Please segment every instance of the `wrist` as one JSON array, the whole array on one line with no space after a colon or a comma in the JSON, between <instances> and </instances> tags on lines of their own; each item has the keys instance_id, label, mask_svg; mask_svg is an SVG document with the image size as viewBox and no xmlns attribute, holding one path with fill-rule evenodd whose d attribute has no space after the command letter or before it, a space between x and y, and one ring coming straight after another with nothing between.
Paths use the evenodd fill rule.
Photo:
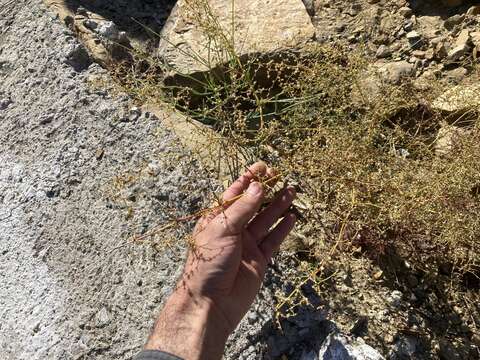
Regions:
<instances>
[{"instance_id":1,"label":"wrist","mask_svg":"<svg viewBox=\"0 0 480 360\"><path fill-rule=\"evenodd\" d=\"M221 359L225 344L229 335L230 329L223 316L211 301L212 300L196 297L183 289L177 289L168 300L160 314L156 323L153 331L145 347L148 350L159 350L167 352L180 357L186 360L195 359Z\"/></svg>"}]
</instances>

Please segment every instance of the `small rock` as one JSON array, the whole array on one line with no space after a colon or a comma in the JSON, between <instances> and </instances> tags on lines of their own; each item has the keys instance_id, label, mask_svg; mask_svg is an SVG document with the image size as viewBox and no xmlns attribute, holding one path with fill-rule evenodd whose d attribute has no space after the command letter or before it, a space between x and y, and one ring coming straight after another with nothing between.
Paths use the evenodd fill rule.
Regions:
<instances>
[{"instance_id":1,"label":"small rock","mask_svg":"<svg viewBox=\"0 0 480 360\"><path fill-rule=\"evenodd\" d=\"M396 152L396 155L401 158L405 159L409 157L410 155L410 154L408 150L403 148L399 148Z\"/></svg>"},{"instance_id":2,"label":"small rock","mask_svg":"<svg viewBox=\"0 0 480 360\"><path fill-rule=\"evenodd\" d=\"M0 99L0 111L3 110L7 109L10 104L12 103L11 99L7 98L8 99Z\"/></svg>"},{"instance_id":3,"label":"small rock","mask_svg":"<svg viewBox=\"0 0 480 360\"><path fill-rule=\"evenodd\" d=\"M110 321L110 316L106 308L104 307L96 314L95 319L95 326L99 328L103 327L109 324L111 320Z\"/></svg>"},{"instance_id":4,"label":"small rock","mask_svg":"<svg viewBox=\"0 0 480 360\"><path fill-rule=\"evenodd\" d=\"M140 108L136 107L134 107L130 109L128 119L129 121L133 122L139 119L142 113Z\"/></svg>"},{"instance_id":5,"label":"small rock","mask_svg":"<svg viewBox=\"0 0 480 360\"><path fill-rule=\"evenodd\" d=\"M446 43L441 42L437 44L435 48L435 54L436 58L440 60L443 59L448 56L447 48L445 44Z\"/></svg>"},{"instance_id":6,"label":"small rock","mask_svg":"<svg viewBox=\"0 0 480 360\"><path fill-rule=\"evenodd\" d=\"M391 52L387 45L380 45L378 49L377 48L376 57L379 58L386 58L390 56L391 54Z\"/></svg>"},{"instance_id":7,"label":"small rock","mask_svg":"<svg viewBox=\"0 0 480 360\"><path fill-rule=\"evenodd\" d=\"M54 115L52 114L45 114L47 115L42 115L39 120L39 124L41 125L45 125L51 123L53 121L54 117Z\"/></svg>"},{"instance_id":8,"label":"small rock","mask_svg":"<svg viewBox=\"0 0 480 360\"><path fill-rule=\"evenodd\" d=\"M468 46L470 42L470 31L467 29L465 29L461 31L457 37L455 44L455 47Z\"/></svg>"},{"instance_id":9,"label":"small rock","mask_svg":"<svg viewBox=\"0 0 480 360\"><path fill-rule=\"evenodd\" d=\"M350 8L346 10L346 14L350 15L350 16L354 17L358 15L362 9L360 4L355 3L353 4L352 4Z\"/></svg>"},{"instance_id":10,"label":"small rock","mask_svg":"<svg viewBox=\"0 0 480 360\"><path fill-rule=\"evenodd\" d=\"M337 33L339 33L343 32L346 28L346 24L342 22L338 22L340 23L336 23L334 28Z\"/></svg>"},{"instance_id":11,"label":"small rock","mask_svg":"<svg viewBox=\"0 0 480 360\"><path fill-rule=\"evenodd\" d=\"M422 59L424 59L426 55L426 52L421 50L416 50L412 52L412 55L417 58Z\"/></svg>"},{"instance_id":12,"label":"small rock","mask_svg":"<svg viewBox=\"0 0 480 360\"><path fill-rule=\"evenodd\" d=\"M378 71L385 79L387 81L394 84L398 84L403 78L409 77L413 75L415 69L413 65L405 61L399 61L395 62L389 63L380 67Z\"/></svg>"},{"instance_id":13,"label":"small rock","mask_svg":"<svg viewBox=\"0 0 480 360\"><path fill-rule=\"evenodd\" d=\"M435 52L433 48L429 48L429 49L425 51L425 59L428 60L433 60L435 56Z\"/></svg>"},{"instance_id":14,"label":"small rock","mask_svg":"<svg viewBox=\"0 0 480 360\"><path fill-rule=\"evenodd\" d=\"M398 10L399 14L405 17L409 17L413 14L413 10L410 8L406 6L402 7Z\"/></svg>"},{"instance_id":15,"label":"small rock","mask_svg":"<svg viewBox=\"0 0 480 360\"><path fill-rule=\"evenodd\" d=\"M98 23L95 21L91 19L87 19L83 21L83 24L86 28L91 30L94 31L98 28Z\"/></svg>"},{"instance_id":16,"label":"small rock","mask_svg":"<svg viewBox=\"0 0 480 360\"><path fill-rule=\"evenodd\" d=\"M350 43L354 43L357 42L357 36L355 35L350 35L347 39Z\"/></svg>"},{"instance_id":17,"label":"small rock","mask_svg":"<svg viewBox=\"0 0 480 360\"><path fill-rule=\"evenodd\" d=\"M392 344L394 341L394 336L391 334L388 333L384 335L384 342L387 344Z\"/></svg>"},{"instance_id":18,"label":"small rock","mask_svg":"<svg viewBox=\"0 0 480 360\"><path fill-rule=\"evenodd\" d=\"M435 46L440 43L444 42L445 39L443 37L439 36L435 37L431 39L430 40L430 44L434 46Z\"/></svg>"},{"instance_id":19,"label":"small rock","mask_svg":"<svg viewBox=\"0 0 480 360\"><path fill-rule=\"evenodd\" d=\"M459 60L465 55L466 55L469 49L467 45L461 45L463 46L458 46L454 48L448 53L447 58L450 61L455 61Z\"/></svg>"},{"instance_id":20,"label":"small rock","mask_svg":"<svg viewBox=\"0 0 480 360\"><path fill-rule=\"evenodd\" d=\"M461 15L457 14L445 20L444 25L445 28L449 30L451 30L457 25L463 22L465 15Z\"/></svg>"},{"instance_id":21,"label":"small rock","mask_svg":"<svg viewBox=\"0 0 480 360\"><path fill-rule=\"evenodd\" d=\"M93 63L85 47L79 44L69 45L65 58L65 62L73 68L76 72L80 72L87 69Z\"/></svg>"},{"instance_id":22,"label":"small rock","mask_svg":"<svg viewBox=\"0 0 480 360\"><path fill-rule=\"evenodd\" d=\"M39 322L37 322L34 327L33 326L32 332L35 334L39 332L41 328L41 323Z\"/></svg>"},{"instance_id":23,"label":"small rock","mask_svg":"<svg viewBox=\"0 0 480 360\"><path fill-rule=\"evenodd\" d=\"M393 352L398 357L392 357L390 358L408 359L412 359L415 355L419 346L419 341L416 337L410 336L406 336L404 337L400 337L396 342L394 346Z\"/></svg>"},{"instance_id":24,"label":"small rock","mask_svg":"<svg viewBox=\"0 0 480 360\"><path fill-rule=\"evenodd\" d=\"M104 150L100 148L98 148L95 153L95 157L97 160L101 160L102 159L104 154Z\"/></svg>"},{"instance_id":25,"label":"small rock","mask_svg":"<svg viewBox=\"0 0 480 360\"><path fill-rule=\"evenodd\" d=\"M446 76L447 78L448 79L454 82L459 83L463 80L468 73L467 69L463 67L459 67L457 68L447 72Z\"/></svg>"},{"instance_id":26,"label":"small rock","mask_svg":"<svg viewBox=\"0 0 480 360\"><path fill-rule=\"evenodd\" d=\"M115 23L111 21L103 21L95 28L95 32L104 38L114 42L118 42L122 43L126 41L127 41L126 33L122 31L120 31Z\"/></svg>"},{"instance_id":27,"label":"small rock","mask_svg":"<svg viewBox=\"0 0 480 360\"><path fill-rule=\"evenodd\" d=\"M361 316L355 323L351 329L350 330L350 334L357 336L362 336L368 332L368 325L369 321L368 317L364 316Z\"/></svg>"},{"instance_id":28,"label":"small rock","mask_svg":"<svg viewBox=\"0 0 480 360\"><path fill-rule=\"evenodd\" d=\"M381 270L378 271L373 274L373 278L376 280L380 280L381 279L383 275L383 271Z\"/></svg>"},{"instance_id":29,"label":"small rock","mask_svg":"<svg viewBox=\"0 0 480 360\"><path fill-rule=\"evenodd\" d=\"M414 23L412 21L408 21L404 24L403 29L407 32L408 32L412 31L414 27Z\"/></svg>"},{"instance_id":30,"label":"small rock","mask_svg":"<svg viewBox=\"0 0 480 360\"><path fill-rule=\"evenodd\" d=\"M160 173L162 169L160 165L157 161L152 161L152 162L148 164L148 173L152 176L158 176Z\"/></svg>"},{"instance_id":31,"label":"small rock","mask_svg":"<svg viewBox=\"0 0 480 360\"><path fill-rule=\"evenodd\" d=\"M468 134L468 130L461 128L457 126L444 124L438 132L437 138L435 144L435 153L440 156L447 154L452 150L462 137Z\"/></svg>"},{"instance_id":32,"label":"small rock","mask_svg":"<svg viewBox=\"0 0 480 360\"><path fill-rule=\"evenodd\" d=\"M401 303L403 295L404 294L400 291L396 290L393 290L388 299L389 302L391 306L395 307L399 307Z\"/></svg>"},{"instance_id":33,"label":"small rock","mask_svg":"<svg viewBox=\"0 0 480 360\"><path fill-rule=\"evenodd\" d=\"M437 78L434 71L432 70L427 70L415 80L414 84L416 89L423 91L427 91L429 89L434 85Z\"/></svg>"},{"instance_id":34,"label":"small rock","mask_svg":"<svg viewBox=\"0 0 480 360\"><path fill-rule=\"evenodd\" d=\"M250 323L254 323L258 321L258 314L255 312L249 312L247 316L249 324Z\"/></svg>"},{"instance_id":35,"label":"small rock","mask_svg":"<svg viewBox=\"0 0 480 360\"><path fill-rule=\"evenodd\" d=\"M411 31L407 33L406 37L413 49L421 46L422 44L422 38L420 34L416 31Z\"/></svg>"}]
</instances>

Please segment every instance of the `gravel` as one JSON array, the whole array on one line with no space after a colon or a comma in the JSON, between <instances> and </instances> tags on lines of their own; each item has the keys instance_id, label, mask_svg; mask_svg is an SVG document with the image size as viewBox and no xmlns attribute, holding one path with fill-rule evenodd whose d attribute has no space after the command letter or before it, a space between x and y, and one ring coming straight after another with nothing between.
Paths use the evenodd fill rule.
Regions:
<instances>
[{"instance_id":1,"label":"gravel","mask_svg":"<svg viewBox=\"0 0 480 360\"><path fill-rule=\"evenodd\" d=\"M0 64L0 313L3 320L0 325L0 359L75 359L80 358L129 359L140 349L165 296L169 293L181 270L184 247L181 237L188 228L178 230L172 248L156 252L153 247L127 242L131 235L168 219L173 214L188 214L197 209L210 188L198 164L178 144L176 138L151 115L135 108L127 96L110 92L95 85L95 80L106 77L104 70L89 61L83 48L74 37L39 1L17 1L0 20L1 38ZM143 171L147 163L153 165L155 172ZM134 180L118 181L133 174ZM126 112L129 121L119 121ZM135 196L123 197L131 191Z\"/></svg>"}]
</instances>

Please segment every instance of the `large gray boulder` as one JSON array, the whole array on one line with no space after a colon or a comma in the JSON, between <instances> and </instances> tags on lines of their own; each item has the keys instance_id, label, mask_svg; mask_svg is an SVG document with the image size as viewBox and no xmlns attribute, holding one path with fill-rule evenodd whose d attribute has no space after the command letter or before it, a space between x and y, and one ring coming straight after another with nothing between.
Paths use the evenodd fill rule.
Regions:
<instances>
[{"instance_id":1,"label":"large gray boulder","mask_svg":"<svg viewBox=\"0 0 480 360\"><path fill-rule=\"evenodd\" d=\"M237 0L233 1L217 0L179 0L172 12L168 21L162 31L158 54L170 65L175 73L187 75L209 71L229 61L233 58L244 60L250 56L277 53L283 50L298 48L312 39L315 33L313 25L302 0L277 0L273 1L257 0Z\"/></svg>"}]
</instances>

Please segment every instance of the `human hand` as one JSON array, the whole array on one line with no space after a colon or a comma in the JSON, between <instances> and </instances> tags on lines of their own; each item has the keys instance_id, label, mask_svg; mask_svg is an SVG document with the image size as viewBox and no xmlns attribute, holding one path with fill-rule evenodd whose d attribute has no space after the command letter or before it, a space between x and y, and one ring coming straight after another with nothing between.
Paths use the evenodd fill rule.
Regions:
<instances>
[{"instance_id":1,"label":"human hand","mask_svg":"<svg viewBox=\"0 0 480 360\"><path fill-rule=\"evenodd\" d=\"M228 189L223 196L224 205L221 210L201 219L194 230L194 244L186 263L184 273L175 292L168 301L147 344L146 349L157 349L169 352L187 359L220 359L226 341L248 310L255 298L260 288L269 262L295 224L295 216L287 212L295 197L295 190L289 187L281 191L267 207L258 213L265 197L264 189L257 179L271 179L274 174L264 163L260 162L255 164Z\"/></svg>"}]
</instances>

